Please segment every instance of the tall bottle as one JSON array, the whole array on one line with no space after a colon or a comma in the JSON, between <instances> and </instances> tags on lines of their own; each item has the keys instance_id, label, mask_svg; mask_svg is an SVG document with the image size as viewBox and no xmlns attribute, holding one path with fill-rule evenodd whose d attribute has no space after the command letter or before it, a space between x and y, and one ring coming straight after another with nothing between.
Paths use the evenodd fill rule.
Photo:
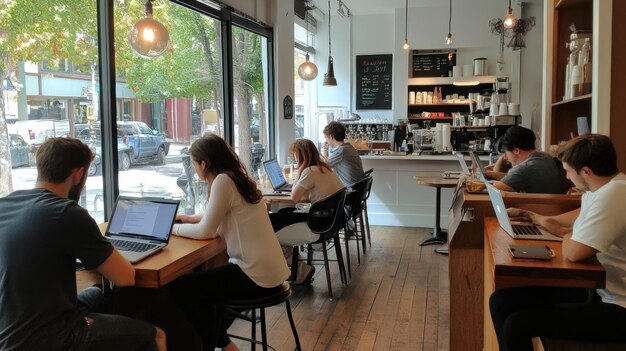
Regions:
<instances>
[{"instance_id":1,"label":"tall bottle","mask_svg":"<svg viewBox=\"0 0 626 351\"><path fill-rule=\"evenodd\" d=\"M582 82L582 94L590 94L592 90L592 75L591 52L591 47L590 38L585 38L585 41L580 51L579 56L579 64L582 68L582 73L583 77Z\"/></svg>"}]
</instances>

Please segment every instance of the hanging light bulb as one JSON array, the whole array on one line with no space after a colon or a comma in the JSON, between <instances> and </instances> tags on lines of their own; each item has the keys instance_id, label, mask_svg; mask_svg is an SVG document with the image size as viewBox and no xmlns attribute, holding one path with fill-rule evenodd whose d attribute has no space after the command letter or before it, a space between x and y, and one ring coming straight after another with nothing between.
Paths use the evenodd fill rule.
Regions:
<instances>
[{"instance_id":1,"label":"hanging light bulb","mask_svg":"<svg viewBox=\"0 0 626 351\"><path fill-rule=\"evenodd\" d=\"M452 13L452 0L450 0L449 3L449 31L446 37L445 41L446 45L451 45L452 41L451 27Z\"/></svg>"},{"instance_id":2,"label":"hanging light bulb","mask_svg":"<svg viewBox=\"0 0 626 351\"><path fill-rule=\"evenodd\" d=\"M503 23L504 27L509 29L514 27L516 22L516 19L512 13L511 0L509 0L509 5L507 13L504 18L503 21Z\"/></svg>"},{"instance_id":3,"label":"hanging light bulb","mask_svg":"<svg viewBox=\"0 0 626 351\"><path fill-rule=\"evenodd\" d=\"M408 50L410 47L408 41L408 34L407 36L408 30L408 0L405 0L405 35L403 47L404 50Z\"/></svg>"},{"instance_id":4,"label":"hanging light bulb","mask_svg":"<svg viewBox=\"0 0 626 351\"><path fill-rule=\"evenodd\" d=\"M335 77L333 63L333 59L331 49L331 28L330 24L331 14L330 16L331 11L330 0L328 2L328 21L329 43L329 50L328 63L327 72L324 76L323 85L326 86L337 86L337 81Z\"/></svg>"},{"instance_id":5,"label":"hanging light bulb","mask_svg":"<svg viewBox=\"0 0 626 351\"><path fill-rule=\"evenodd\" d=\"M153 19L153 11L152 0L147 0L145 4L145 17L137 21L131 28L129 34L129 43L133 51L138 55L144 58L154 58L163 55L169 46L170 42L170 39L168 31L163 24Z\"/></svg>"},{"instance_id":6,"label":"hanging light bulb","mask_svg":"<svg viewBox=\"0 0 626 351\"><path fill-rule=\"evenodd\" d=\"M316 65L309 60L309 55L308 50L309 46L308 41L309 37L308 20L308 12L309 8L307 6L305 9L306 33L306 51L305 62L300 65L298 69L298 74L300 78L306 81L310 81L316 78L318 73L318 69Z\"/></svg>"}]
</instances>

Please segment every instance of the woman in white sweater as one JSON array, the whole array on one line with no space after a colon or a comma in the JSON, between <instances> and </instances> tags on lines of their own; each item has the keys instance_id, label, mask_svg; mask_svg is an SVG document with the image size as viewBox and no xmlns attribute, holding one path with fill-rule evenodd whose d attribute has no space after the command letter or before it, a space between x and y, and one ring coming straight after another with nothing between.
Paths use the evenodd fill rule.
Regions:
<instances>
[{"instance_id":1,"label":"woman in white sweater","mask_svg":"<svg viewBox=\"0 0 626 351\"><path fill-rule=\"evenodd\" d=\"M199 178L207 181L210 189L205 213L193 215L178 215L177 220L183 224L175 224L172 230L173 234L195 239L208 239L220 237L225 241L229 258L229 264L206 271L193 273L177 279L172 285L172 293L187 315L188 319L202 338L205 350L216 347L226 350L238 350L225 333L232 322L232 318L217 315L215 305L234 298L239 299L259 298L276 292L289 275L289 270L271 225L265 205L262 201L262 193L258 190L254 181L249 178L247 172L232 148L216 135L207 135L193 143L189 151L193 165Z\"/></svg>"}]
</instances>

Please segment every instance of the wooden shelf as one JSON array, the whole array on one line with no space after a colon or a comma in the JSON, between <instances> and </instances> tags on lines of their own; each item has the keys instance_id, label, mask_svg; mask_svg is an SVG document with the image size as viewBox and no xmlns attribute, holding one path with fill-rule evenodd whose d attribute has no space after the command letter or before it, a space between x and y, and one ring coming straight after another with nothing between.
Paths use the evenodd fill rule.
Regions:
<instances>
[{"instance_id":1,"label":"wooden shelf","mask_svg":"<svg viewBox=\"0 0 626 351\"><path fill-rule=\"evenodd\" d=\"M421 117L417 118L412 117L414 118L409 117L408 119L411 120L451 120L454 118L452 117L438 117L425 118Z\"/></svg>"},{"instance_id":2,"label":"wooden shelf","mask_svg":"<svg viewBox=\"0 0 626 351\"><path fill-rule=\"evenodd\" d=\"M464 102L466 103L447 103L429 104L408 104L408 106L469 106L469 102Z\"/></svg>"},{"instance_id":3,"label":"wooden shelf","mask_svg":"<svg viewBox=\"0 0 626 351\"><path fill-rule=\"evenodd\" d=\"M582 101L587 100L592 98L592 93L580 96L570 99L559 101L552 104L552 106L556 106L568 104Z\"/></svg>"},{"instance_id":4,"label":"wooden shelf","mask_svg":"<svg viewBox=\"0 0 626 351\"><path fill-rule=\"evenodd\" d=\"M415 78L409 78L407 83L409 86L414 85L452 85L456 81L478 81L480 84L485 83L494 83L497 77L493 76L470 76L468 77L437 77Z\"/></svg>"}]
</instances>

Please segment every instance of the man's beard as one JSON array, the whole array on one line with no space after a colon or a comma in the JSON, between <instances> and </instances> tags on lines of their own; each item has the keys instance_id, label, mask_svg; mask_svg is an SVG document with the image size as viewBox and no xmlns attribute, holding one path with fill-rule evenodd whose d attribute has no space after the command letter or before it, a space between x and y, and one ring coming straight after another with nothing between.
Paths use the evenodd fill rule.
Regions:
<instances>
[{"instance_id":1,"label":"man's beard","mask_svg":"<svg viewBox=\"0 0 626 351\"><path fill-rule=\"evenodd\" d=\"M77 202L79 202L82 191L84 188L86 183L87 175L87 171L85 168L85 171L81 180L79 184L76 185L71 188L68 195L68 199L73 200Z\"/></svg>"}]
</instances>

